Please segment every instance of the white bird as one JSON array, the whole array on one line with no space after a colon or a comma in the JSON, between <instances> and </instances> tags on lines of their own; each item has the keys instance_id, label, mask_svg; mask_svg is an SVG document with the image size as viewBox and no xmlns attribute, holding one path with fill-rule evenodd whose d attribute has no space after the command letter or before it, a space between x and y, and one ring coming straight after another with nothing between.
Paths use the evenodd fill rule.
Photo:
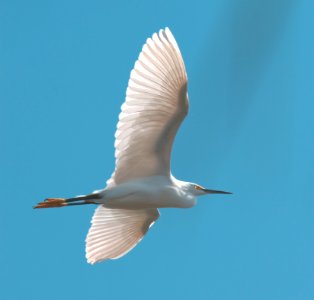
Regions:
<instances>
[{"instance_id":1,"label":"white bird","mask_svg":"<svg viewBox=\"0 0 314 300\"><path fill-rule=\"evenodd\" d=\"M115 152L116 164L115 169L105 188L86 195L73 198L48 198L33 208L46 208L88 204L94 204L98 205L91 222L92 224L86 239L86 257L88 262L92 264L109 259L116 259L122 257L138 244L160 215L158 208L172 207L181 208L188 208L196 205L196 197L207 194L231 194L228 192L206 189L197 184L178 180L170 173L170 157L174 138L178 129L188 112L187 76L183 60L178 46L170 30L166 28L148 38L130 75L125 101L121 108L115 138Z\"/></svg>"}]
</instances>

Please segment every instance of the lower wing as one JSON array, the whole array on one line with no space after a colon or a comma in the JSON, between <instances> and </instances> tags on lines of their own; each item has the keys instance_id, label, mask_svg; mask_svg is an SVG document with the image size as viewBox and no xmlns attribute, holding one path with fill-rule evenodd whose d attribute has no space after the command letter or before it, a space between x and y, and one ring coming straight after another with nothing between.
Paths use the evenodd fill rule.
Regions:
<instances>
[{"instance_id":1,"label":"lower wing","mask_svg":"<svg viewBox=\"0 0 314 300\"><path fill-rule=\"evenodd\" d=\"M88 233L86 240L86 257L88 262L92 264L109 259L116 259L122 257L136 246L142 239L148 230L159 217L159 213L158 209L140 209L136 210L112 209L107 208L101 205L97 208L91 221L92 225Z\"/></svg>"}]
</instances>

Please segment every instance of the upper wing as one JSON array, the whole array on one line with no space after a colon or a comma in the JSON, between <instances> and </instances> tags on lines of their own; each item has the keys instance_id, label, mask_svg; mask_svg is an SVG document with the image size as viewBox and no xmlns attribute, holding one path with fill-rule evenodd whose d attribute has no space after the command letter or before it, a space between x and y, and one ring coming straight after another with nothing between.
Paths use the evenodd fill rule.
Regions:
<instances>
[{"instance_id":1,"label":"upper wing","mask_svg":"<svg viewBox=\"0 0 314 300\"><path fill-rule=\"evenodd\" d=\"M111 185L117 184L137 178L149 176L170 174L170 158L173 141L176 133L181 123L188 112L187 77L183 60L177 44L170 30L167 28L155 34L147 40L131 73L126 94L126 98L121 110L115 136L115 145L116 169L106 184Z\"/></svg>"}]
</instances>

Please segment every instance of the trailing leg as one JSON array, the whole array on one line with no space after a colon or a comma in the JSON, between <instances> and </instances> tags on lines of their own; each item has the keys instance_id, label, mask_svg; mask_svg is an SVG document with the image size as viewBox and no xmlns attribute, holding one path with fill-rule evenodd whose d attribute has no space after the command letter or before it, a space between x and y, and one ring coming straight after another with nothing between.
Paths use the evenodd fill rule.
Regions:
<instances>
[{"instance_id":1,"label":"trailing leg","mask_svg":"<svg viewBox=\"0 0 314 300\"><path fill-rule=\"evenodd\" d=\"M66 198L68 199L62 198L48 198L44 200L45 201L39 203L35 206L33 207L34 209L41 208L54 208L68 206L73 206L91 204L97 204L97 203L93 201L99 197L97 194L92 194L84 196L80 196L73 198Z\"/></svg>"}]
</instances>

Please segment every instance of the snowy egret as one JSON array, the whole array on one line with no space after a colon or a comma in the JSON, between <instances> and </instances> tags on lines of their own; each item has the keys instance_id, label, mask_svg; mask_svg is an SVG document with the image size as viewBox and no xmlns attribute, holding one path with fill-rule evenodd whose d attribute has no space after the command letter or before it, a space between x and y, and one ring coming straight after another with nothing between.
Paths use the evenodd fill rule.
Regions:
<instances>
[{"instance_id":1,"label":"snowy egret","mask_svg":"<svg viewBox=\"0 0 314 300\"><path fill-rule=\"evenodd\" d=\"M197 184L178 180L170 173L170 157L174 138L179 127L188 112L187 77L183 60L177 44L170 30L167 28L156 33L146 41L130 75L125 101L121 108L115 136L115 149L116 167L105 189L95 191L91 194L66 199L62 198L48 198L33 208L48 208L90 204L98 205L91 222L92 224L86 239L86 257L88 262L92 264L109 259L119 259L137 245L160 215L158 209L167 207L188 208L196 205L196 197L208 194L230 194L229 192L207 189Z\"/></svg>"}]
</instances>

